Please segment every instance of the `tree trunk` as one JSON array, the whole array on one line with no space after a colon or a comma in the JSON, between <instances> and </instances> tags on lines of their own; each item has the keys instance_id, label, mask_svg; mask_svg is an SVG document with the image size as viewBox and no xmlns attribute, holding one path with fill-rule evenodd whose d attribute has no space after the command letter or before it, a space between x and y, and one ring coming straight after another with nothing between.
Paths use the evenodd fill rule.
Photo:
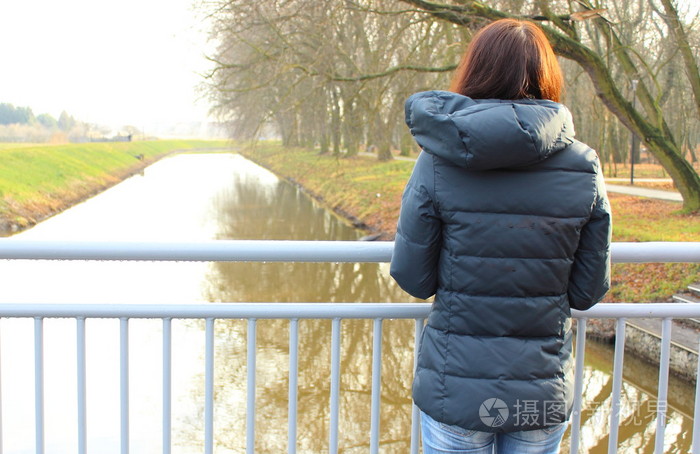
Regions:
<instances>
[{"instance_id":1,"label":"tree trunk","mask_svg":"<svg viewBox=\"0 0 700 454\"><path fill-rule=\"evenodd\" d=\"M319 153L322 154L326 154L330 151L330 146L328 134L324 132L320 136L319 143L320 147Z\"/></svg>"},{"instance_id":2,"label":"tree trunk","mask_svg":"<svg viewBox=\"0 0 700 454\"><path fill-rule=\"evenodd\" d=\"M414 148L415 144L413 137L408 128L404 127L400 134L400 155L406 157L410 156L411 152Z\"/></svg>"},{"instance_id":3,"label":"tree trunk","mask_svg":"<svg viewBox=\"0 0 700 454\"><path fill-rule=\"evenodd\" d=\"M346 157L355 157L359 152L360 141L362 133L362 126L360 123L360 116L357 111L357 107L352 101L345 103L345 114L343 119L344 133L344 143L346 151Z\"/></svg>"},{"instance_id":4,"label":"tree trunk","mask_svg":"<svg viewBox=\"0 0 700 454\"><path fill-rule=\"evenodd\" d=\"M377 111L370 112L371 118L371 123L370 136L368 141L368 145L376 149L378 161L387 161L393 159L393 156L391 152L391 137L392 135L386 121L385 123L382 118L381 113Z\"/></svg>"},{"instance_id":5,"label":"tree trunk","mask_svg":"<svg viewBox=\"0 0 700 454\"><path fill-rule=\"evenodd\" d=\"M688 154L689 152L691 162L694 163L698 162L698 158L695 150L693 147L694 144L687 143L689 144L687 144Z\"/></svg>"},{"instance_id":6,"label":"tree trunk","mask_svg":"<svg viewBox=\"0 0 700 454\"><path fill-rule=\"evenodd\" d=\"M379 161L388 161L393 159L393 156L391 152L391 140L385 137L382 137L378 145L377 155Z\"/></svg>"},{"instance_id":7,"label":"tree trunk","mask_svg":"<svg viewBox=\"0 0 700 454\"><path fill-rule=\"evenodd\" d=\"M338 101L338 96L335 88L333 88L331 100L332 103L331 108L331 130L333 154L335 156L339 156L341 151L341 142L340 107Z\"/></svg>"},{"instance_id":8,"label":"tree trunk","mask_svg":"<svg viewBox=\"0 0 700 454\"><path fill-rule=\"evenodd\" d=\"M575 59L584 68L591 78L599 96L606 106L631 132L642 138L651 152L670 175L683 198L683 209L687 212L695 212L700 211L700 178L688 161L683 158L679 148L663 129L658 128L639 114L628 101L624 99L616 87L609 72L597 55L589 51L577 53L580 59Z\"/></svg>"}]
</instances>

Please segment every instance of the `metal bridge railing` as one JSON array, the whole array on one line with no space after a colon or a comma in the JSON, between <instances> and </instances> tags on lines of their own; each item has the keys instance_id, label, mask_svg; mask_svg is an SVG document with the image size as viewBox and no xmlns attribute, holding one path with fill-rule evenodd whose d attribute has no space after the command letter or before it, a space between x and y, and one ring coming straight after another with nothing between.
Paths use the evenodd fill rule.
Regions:
<instances>
[{"instance_id":1,"label":"metal bridge railing","mask_svg":"<svg viewBox=\"0 0 700 454\"><path fill-rule=\"evenodd\" d=\"M129 451L129 319L161 319L163 324L162 385L163 453L171 453L172 319L204 319L205 325L204 452L214 452L214 330L216 319L246 319L248 324L247 345L247 399L246 444L248 453L254 452L255 427L256 323L262 319L290 319L289 346L288 453L296 453L298 353L298 320L303 319L332 319L329 453L338 451L338 416L339 412L341 321L347 319L371 319L373 323L370 452L378 453L380 436L380 387L382 323L385 319L415 319L415 349L430 308L430 304L306 303L213 303L182 305L127 304L123 305L76 304L0 304L0 318L34 318L35 452L44 453L44 365L43 321L48 318L72 318L76 320L78 393L77 397L79 454L87 453L85 321L92 318L120 319L120 351L121 453ZM0 241L0 259L101 260L227 261L388 262L394 245L388 242L220 241L190 243L86 242L44 242L4 239ZM659 371L658 402L665 402L667 398L672 319L700 318L700 305L670 304L601 304L585 312L571 311L577 323L575 393L571 438L571 453L579 452L586 320L596 318L613 318L617 320L614 359L612 410L609 425L609 453L617 452L626 318L656 318L664 320ZM612 249L615 262L700 262L700 243L615 243ZM655 453L663 453L666 405L657 405ZM411 453L419 453L419 413L414 406L411 435ZM694 418L693 440L700 440L700 420ZM700 399L695 399L695 415L700 414ZM700 453L700 443L693 443L693 453ZM0 420L0 454L2 450L2 420Z\"/></svg>"}]
</instances>

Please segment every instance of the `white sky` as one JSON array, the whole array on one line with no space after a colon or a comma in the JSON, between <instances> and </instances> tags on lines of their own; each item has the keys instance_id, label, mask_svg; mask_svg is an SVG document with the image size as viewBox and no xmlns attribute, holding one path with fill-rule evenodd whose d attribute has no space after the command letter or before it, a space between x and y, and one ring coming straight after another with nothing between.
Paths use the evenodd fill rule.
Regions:
<instances>
[{"instance_id":1,"label":"white sky","mask_svg":"<svg viewBox=\"0 0 700 454\"><path fill-rule=\"evenodd\" d=\"M205 27L192 7L192 0L0 0L0 101L30 107L35 114L48 113L57 117L63 109L80 121L119 127L128 124L147 129L185 121L205 120L208 107L195 87L203 80L197 73L203 73L208 66L204 56L207 44Z\"/></svg>"},{"instance_id":2,"label":"white sky","mask_svg":"<svg viewBox=\"0 0 700 454\"><path fill-rule=\"evenodd\" d=\"M0 101L33 108L34 114L47 113L57 117L63 109L81 121L117 127L129 124L148 131L181 122L207 120L208 104L195 87L203 81L200 76L209 66L203 55L207 52L206 27L192 7L192 0L0 0ZM700 7L699 0L682 0L685 6L696 12Z\"/></svg>"}]
</instances>

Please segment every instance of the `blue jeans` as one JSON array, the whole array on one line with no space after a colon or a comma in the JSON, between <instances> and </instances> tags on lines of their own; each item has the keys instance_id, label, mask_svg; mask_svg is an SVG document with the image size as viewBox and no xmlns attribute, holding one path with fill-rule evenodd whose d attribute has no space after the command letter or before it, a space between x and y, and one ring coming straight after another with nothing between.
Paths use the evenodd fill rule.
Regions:
<instances>
[{"instance_id":1,"label":"blue jeans","mask_svg":"<svg viewBox=\"0 0 700 454\"><path fill-rule=\"evenodd\" d=\"M437 422L421 411L421 418L423 449L424 454L558 454L561 440L568 424L566 422L542 429L498 434L464 429L460 427Z\"/></svg>"}]
</instances>

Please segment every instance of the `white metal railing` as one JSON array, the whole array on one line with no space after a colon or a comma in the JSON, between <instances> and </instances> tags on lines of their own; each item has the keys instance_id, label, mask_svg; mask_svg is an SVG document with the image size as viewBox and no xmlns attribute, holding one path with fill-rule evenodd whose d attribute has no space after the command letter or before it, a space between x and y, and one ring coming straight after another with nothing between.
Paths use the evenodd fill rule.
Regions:
<instances>
[{"instance_id":1,"label":"white metal railing","mask_svg":"<svg viewBox=\"0 0 700 454\"><path fill-rule=\"evenodd\" d=\"M205 319L205 376L204 449L206 453L213 453L214 427L214 328L216 319L246 319L248 324L247 355L247 405L246 440L248 453L254 452L255 422L256 322L261 319L290 319L289 347L288 452L296 453L298 350L298 320L303 319L332 319L329 452L338 451L338 416L339 412L341 321L345 319L373 319L373 331L370 451L376 453L379 448L381 345L382 321L386 319L415 319L415 349L431 304L305 303L212 303L183 305L128 304L123 305L75 304L0 304L0 318L34 318L35 420L36 453L44 453L44 430L43 321L47 318L72 318L76 319L78 395L78 441L80 454L87 452L86 395L85 320L91 318L112 318L120 320L121 453L127 453L129 448L129 319L161 319L163 324L163 371L162 384L163 452L171 453L172 319ZM0 241L0 259L218 261L388 262L394 245L388 242L228 241L216 241L189 243L87 242L57 242L4 239ZM625 304L599 305L585 312L571 311L577 320L575 394L571 439L571 453L577 453L579 448L586 319L613 318L617 320L613 376L613 406L610 419L609 453L617 451L626 318L658 318L664 320L659 372L658 401L665 403L667 398L672 319L700 317L700 305L670 304ZM612 247L613 260L617 262L700 262L700 243L615 243ZM656 453L662 453L667 405L657 405ZM411 434L411 453L419 453L418 411L414 406ZM693 440L700 439L700 422L694 418ZM695 400L695 415L700 414L700 399ZM700 443L694 443L692 453L700 453ZM2 422L0 418L0 454L2 450Z\"/></svg>"},{"instance_id":2,"label":"white metal railing","mask_svg":"<svg viewBox=\"0 0 700 454\"><path fill-rule=\"evenodd\" d=\"M393 251L393 242L335 241L277 241L255 240L215 240L192 242L160 242L112 241L106 242L32 241L6 238L0 240L0 259L94 260L144 260L167 261L214 261L323 262L389 262ZM612 244L612 258L615 263L669 262L700 262L700 242L647 242L643 243L617 242Z\"/></svg>"}]
</instances>

